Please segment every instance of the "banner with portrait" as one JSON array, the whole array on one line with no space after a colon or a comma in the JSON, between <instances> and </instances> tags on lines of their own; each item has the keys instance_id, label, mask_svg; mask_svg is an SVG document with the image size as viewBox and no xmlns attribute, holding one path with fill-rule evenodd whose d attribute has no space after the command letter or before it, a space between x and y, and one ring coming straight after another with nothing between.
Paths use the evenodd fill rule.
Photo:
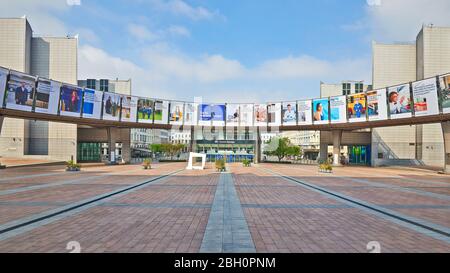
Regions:
<instances>
[{"instance_id":1,"label":"banner with portrait","mask_svg":"<svg viewBox=\"0 0 450 273\"><path fill-rule=\"evenodd\" d=\"M331 123L343 123L347 122L346 109L346 96L338 96L336 97L331 97L330 100L330 119Z\"/></svg>"},{"instance_id":2,"label":"banner with portrait","mask_svg":"<svg viewBox=\"0 0 450 273\"><path fill-rule=\"evenodd\" d=\"M83 112L82 114L83 118L100 119L101 119L101 115L103 98L103 93L104 92L91 89L84 88L83 93Z\"/></svg>"},{"instance_id":3,"label":"banner with portrait","mask_svg":"<svg viewBox=\"0 0 450 273\"><path fill-rule=\"evenodd\" d=\"M184 117L184 102L172 101L170 102L169 119L169 123L173 125L182 125L183 123Z\"/></svg>"},{"instance_id":4,"label":"banner with portrait","mask_svg":"<svg viewBox=\"0 0 450 273\"><path fill-rule=\"evenodd\" d=\"M348 96L347 99L347 109L349 122L365 122L366 120L366 95L362 93L357 93L359 94L353 94Z\"/></svg>"},{"instance_id":5,"label":"banner with portrait","mask_svg":"<svg viewBox=\"0 0 450 273\"><path fill-rule=\"evenodd\" d=\"M254 107L254 118L255 126L267 126L268 118L267 108L267 104L255 104Z\"/></svg>"},{"instance_id":6,"label":"banner with portrait","mask_svg":"<svg viewBox=\"0 0 450 273\"><path fill-rule=\"evenodd\" d=\"M11 109L24 111L31 112L33 107L35 86L35 77L20 72L12 71L11 70L6 90L7 88L6 108Z\"/></svg>"},{"instance_id":7,"label":"banner with portrait","mask_svg":"<svg viewBox=\"0 0 450 273\"><path fill-rule=\"evenodd\" d=\"M414 110L415 116L435 115L439 114L439 104L436 78L431 78L412 83L412 88L414 103Z\"/></svg>"},{"instance_id":8,"label":"banner with portrait","mask_svg":"<svg viewBox=\"0 0 450 273\"><path fill-rule=\"evenodd\" d=\"M267 107L268 117L268 125L271 126L280 126L281 124L281 103L269 103Z\"/></svg>"},{"instance_id":9,"label":"banner with portrait","mask_svg":"<svg viewBox=\"0 0 450 273\"><path fill-rule=\"evenodd\" d=\"M82 99L82 88L76 86L63 84L61 87L60 102L60 116L81 117Z\"/></svg>"},{"instance_id":10,"label":"banner with portrait","mask_svg":"<svg viewBox=\"0 0 450 273\"><path fill-rule=\"evenodd\" d=\"M252 104L241 104L240 107L240 126L253 126L253 117L254 105Z\"/></svg>"},{"instance_id":11,"label":"banner with portrait","mask_svg":"<svg viewBox=\"0 0 450 273\"><path fill-rule=\"evenodd\" d=\"M145 98L138 98L137 107L137 118L139 123L153 123L153 118L154 100Z\"/></svg>"},{"instance_id":12,"label":"banner with portrait","mask_svg":"<svg viewBox=\"0 0 450 273\"><path fill-rule=\"evenodd\" d=\"M62 83L42 78L38 79L37 87L35 93L35 112L40 113L44 113L56 115L58 114L58 106L59 102L60 90Z\"/></svg>"},{"instance_id":13,"label":"banner with portrait","mask_svg":"<svg viewBox=\"0 0 450 273\"><path fill-rule=\"evenodd\" d=\"M189 103L185 103L185 110L184 121L184 125L188 125L193 126L197 125L197 119L198 121L197 112L198 105L195 103L187 102Z\"/></svg>"},{"instance_id":14,"label":"banner with portrait","mask_svg":"<svg viewBox=\"0 0 450 273\"><path fill-rule=\"evenodd\" d=\"M103 101L103 117L102 115L103 120L118 121L119 121L120 117L121 105L121 101L122 95L120 94L108 92L104 92Z\"/></svg>"},{"instance_id":15,"label":"banner with portrait","mask_svg":"<svg viewBox=\"0 0 450 273\"><path fill-rule=\"evenodd\" d=\"M154 102L154 106L153 119L155 124L168 124L169 106L169 102L167 101L159 100L155 100Z\"/></svg>"},{"instance_id":16,"label":"banner with portrait","mask_svg":"<svg viewBox=\"0 0 450 273\"><path fill-rule=\"evenodd\" d=\"M328 124L330 119L329 114L329 99L327 98L322 98L318 99L314 99L313 102L313 118L314 124Z\"/></svg>"},{"instance_id":17,"label":"banner with portrait","mask_svg":"<svg viewBox=\"0 0 450 273\"><path fill-rule=\"evenodd\" d=\"M393 119L411 117L412 113L410 88L410 84L404 84L395 86L388 88L388 101L390 117Z\"/></svg>"},{"instance_id":18,"label":"banner with portrait","mask_svg":"<svg viewBox=\"0 0 450 273\"><path fill-rule=\"evenodd\" d=\"M240 105L238 104L227 104L226 107L226 125L229 126L239 126L240 118Z\"/></svg>"},{"instance_id":19,"label":"banner with portrait","mask_svg":"<svg viewBox=\"0 0 450 273\"><path fill-rule=\"evenodd\" d=\"M6 90L7 78L10 70L0 67L0 108L3 108L4 104L5 94Z\"/></svg>"},{"instance_id":20,"label":"banner with portrait","mask_svg":"<svg viewBox=\"0 0 450 273\"><path fill-rule=\"evenodd\" d=\"M386 120L388 117L388 109L387 102L386 89L379 89L377 90L369 91L366 93L367 103L367 113L368 119L369 121L382 120Z\"/></svg>"},{"instance_id":21,"label":"banner with portrait","mask_svg":"<svg viewBox=\"0 0 450 273\"><path fill-rule=\"evenodd\" d=\"M226 109L226 105L222 104L200 104L199 107L199 125L212 126L224 126L225 124Z\"/></svg>"},{"instance_id":22,"label":"banner with portrait","mask_svg":"<svg viewBox=\"0 0 450 273\"><path fill-rule=\"evenodd\" d=\"M302 100L304 101L299 101L297 102L298 120L298 124L301 125L311 125L312 123L312 110L311 106L312 104L312 100Z\"/></svg>"},{"instance_id":23,"label":"banner with portrait","mask_svg":"<svg viewBox=\"0 0 450 273\"><path fill-rule=\"evenodd\" d=\"M439 77L440 96L442 109L443 113L450 113L450 73Z\"/></svg>"},{"instance_id":24,"label":"banner with portrait","mask_svg":"<svg viewBox=\"0 0 450 273\"><path fill-rule=\"evenodd\" d=\"M138 97L136 97L128 95L122 95L121 113L121 117L120 121L127 122L136 122L137 120L137 107Z\"/></svg>"},{"instance_id":25,"label":"banner with portrait","mask_svg":"<svg viewBox=\"0 0 450 273\"><path fill-rule=\"evenodd\" d=\"M282 107L282 114L281 112L282 118L282 124L286 126L292 125L296 125L297 123L297 103L295 102L283 102Z\"/></svg>"}]
</instances>

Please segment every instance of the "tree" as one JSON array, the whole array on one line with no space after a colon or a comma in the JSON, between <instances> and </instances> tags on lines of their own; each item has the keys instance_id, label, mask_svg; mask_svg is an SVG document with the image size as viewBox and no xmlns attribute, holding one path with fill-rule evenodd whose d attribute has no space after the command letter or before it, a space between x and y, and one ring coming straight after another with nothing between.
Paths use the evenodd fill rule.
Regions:
<instances>
[{"instance_id":1,"label":"tree","mask_svg":"<svg viewBox=\"0 0 450 273\"><path fill-rule=\"evenodd\" d=\"M298 146L291 144L291 143L288 137L282 138L277 137L273 138L268 142L266 144L264 155L265 154L269 156L276 156L281 163L281 160L287 156L298 156L301 154L301 150Z\"/></svg>"},{"instance_id":2,"label":"tree","mask_svg":"<svg viewBox=\"0 0 450 273\"><path fill-rule=\"evenodd\" d=\"M181 151L181 150L185 148L185 145L183 144L177 144L166 143L162 144L154 144L160 146L156 146L154 147L161 150L159 151L169 155L170 155L171 160L174 158L172 157Z\"/></svg>"}]
</instances>

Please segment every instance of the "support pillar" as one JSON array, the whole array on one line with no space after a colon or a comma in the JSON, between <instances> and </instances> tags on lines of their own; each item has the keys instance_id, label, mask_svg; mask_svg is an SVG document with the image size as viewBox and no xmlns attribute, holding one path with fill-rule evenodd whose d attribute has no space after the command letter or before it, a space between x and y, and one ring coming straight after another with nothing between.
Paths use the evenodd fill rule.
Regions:
<instances>
[{"instance_id":1,"label":"support pillar","mask_svg":"<svg viewBox=\"0 0 450 273\"><path fill-rule=\"evenodd\" d=\"M327 161L328 159L328 143L326 142L321 142L320 145L319 160L322 161Z\"/></svg>"},{"instance_id":2,"label":"support pillar","mask_svg":"<svg viewBox=\"0 0 450 273\"><path fill-rule=\"evenodd\" d=\"M189 152L193 152L192 153L196 151L194 151L194 147L195 131L194 126L191 126L190 129L191 137L190 139Z\"/></svg>"},{"instance_id":3,"label":"support pillar","mask_svg":"<svg viewBox=\"0 0 450 273\"><path fill-rule=\"evenodd\" d=\"M261 135L260 128L258 127L256 127L256 143L255 150L254 163L257 164L261 162Z\"/></svg>"},{"instance_id":4,"label":"support pillar","mask_svg":"<svg viewBox=\"0 0 450 273\"><path fill-rule=\"evenodd\" d=\"M342 130L334 130L336 131L332 131L333 145L333 165L335 166L339 166L341 165L340 158L341 145L342 135Z\"/></svg>"},{"instance_id":5,"label":"support pillar","mask_svg":"<svg viewBox=\"0 0 450 273\"><path fill-rule=\"evenodd\" d=\"M107 129L108 145L108 151L109 149L108 156L108 163L111 164L117 164L116 145L116 141L118 133L118 132L117 128L108 127Z\"/></svg>"},{"instance_id":6,"label":"support pillar","mask_svg":"<svg viewBox=\"0 0 450 273\"><path fill-rule=\"evenodd\" d=\"M450 174L450 121L446 121L448 122L442 122L441 125L443 133L444 147L444 159L443 172L447 174Z\"/></svg>"},{"instance_id":7,"label":"support pillar","mask_svg":"<svg viewBox=\"0 0 450 273\"><path fill-rule=\"evenodd\" d=\"M121 133L122 151L122 162L126 164L129 164L131 161L131 129L119 129L123 131Z\"/></svg>"},{"instance_id":8,"label":"support pillar","mask_svg":"<svg viewBox=\"0 0 450 273\"><path fill-rule=\"evenodd\" d=\"M4 119L4 116L0 116L0 134L1 132Z\"/></svg>"}]
</instances>

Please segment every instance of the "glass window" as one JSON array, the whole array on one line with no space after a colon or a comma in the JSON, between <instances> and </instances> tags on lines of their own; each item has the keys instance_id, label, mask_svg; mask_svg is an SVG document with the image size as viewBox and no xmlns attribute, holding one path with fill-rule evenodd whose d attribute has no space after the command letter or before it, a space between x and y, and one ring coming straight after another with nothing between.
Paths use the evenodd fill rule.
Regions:
<instances>
[{"instance_id":1,"label":"glass window","mask_svg":"<svg viewBox=\"0 0 450 273\"><path fill-rule=\"evenodd\" d=\"M96 89L96 80L94 79L87 79L86 83L86 87L90 89Z\"/></svg>"},{"instance_id":2,"label":"glass window","mask_svg":"<svg viewBox=\"0 0 450 273\"><path fill-rule=\"evenodd\" d=\"M109 92L109 80L105 79L101 79L100 82L100 91Z\"/></svg>"}]
</instances>

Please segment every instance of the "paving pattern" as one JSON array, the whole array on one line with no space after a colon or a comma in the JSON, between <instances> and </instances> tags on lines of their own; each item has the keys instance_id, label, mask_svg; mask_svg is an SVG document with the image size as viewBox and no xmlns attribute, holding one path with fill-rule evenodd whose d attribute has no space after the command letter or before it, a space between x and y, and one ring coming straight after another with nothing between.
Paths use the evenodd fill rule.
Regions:
<instances>
[{"instance_id":1,"label":"paving pattern","mask_svg":"<svg viewBox=\"0 0 450 273\"><path fill-rule=\"evenodd\" d=\"M210 164L205 171L186 171L184 163L154 164L153 170L144 170L140 165L116 166L93 166L76 173L65 172L63 166L24 167L0 170L0 252L70 252L66 248L68 241L79 241L82 252L292 252L368 252L367 243L375 241L380 244L382 252L450 252L450 237L353 204L351 199L415 221L444 232L450 230L450 178L424 170L410 169L350 167L336 168L332 174L318 174L316 166L261 164L246 169L239 164L229 164L229 173L218 174ZM309 185L346 197L347 201L304 185Z\"/></svg>"}]
</instances>

